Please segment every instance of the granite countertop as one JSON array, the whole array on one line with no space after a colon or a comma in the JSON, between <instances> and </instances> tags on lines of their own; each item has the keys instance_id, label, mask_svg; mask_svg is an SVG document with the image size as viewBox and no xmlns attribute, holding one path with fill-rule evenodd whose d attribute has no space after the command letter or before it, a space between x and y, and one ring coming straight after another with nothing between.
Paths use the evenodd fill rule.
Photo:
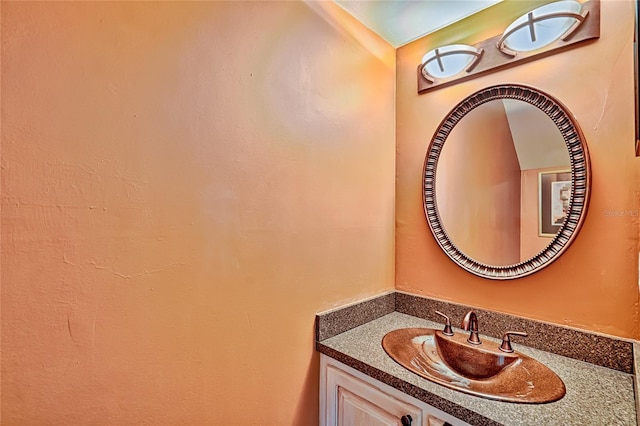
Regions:
<instances>
[{"instance_id":1,"label":"granite countertop","mask_svg":"<svg viewBox=\"0 0 640 426\"><path fill-rule=\"evenodd\" d=\"M352 329L318 342L316 346L319 351L444 411L475 425L596 425L637 425L634 385L635 375L517 344L513 345L515 350L530 356L550 368L564 381L567 390L565 396L559 401L542 404L524 404L496 401L467 394L447 388L416 375L395 362L382 348L381 341L385 334L396 329L418 327L440 329L441 324L398 312L392 312ZM480 335L485 339L498 341L491 337Z\"/></svg>"}]
</instances>

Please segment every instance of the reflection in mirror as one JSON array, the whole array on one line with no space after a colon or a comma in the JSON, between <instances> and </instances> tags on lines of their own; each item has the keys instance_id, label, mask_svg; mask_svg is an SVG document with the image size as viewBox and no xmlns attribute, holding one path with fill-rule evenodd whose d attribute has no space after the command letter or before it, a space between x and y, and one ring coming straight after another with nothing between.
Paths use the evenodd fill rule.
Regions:
<instances>
[{"instance_id":1,"label":"reflection in mirror","mask_svg":"<svg viewBox=\"0 0 640 426\"><path fill-rule=\"evenodd\" d=\"M492 279L513 279L531 274L547 266L565 251L575 239L586 214L589 196L590 174L588 150L579 127L565 107L552 97L534 88L515 84L506 84L484 88L461 101L443 120L433 136L426 155L424 173L424 209L429 226L439 246L460 267L479 276Z\"/></svg>"},{"instance_id":2,"label":"reflection in mirror","mask_svg":"<svg viewBox=\"0 0 640 426\"><path fill-rule=\"evenodd\" d=\"M548 245L553 234L540 233L539 202L539 173L568 172L570 168L569 154L561 133L553 122L543 111L523 101L514 99L497 99L481 105L470 112L455 126L449 135L440 155L436 177L436 191L439 211L444 229L453 243L465 254L479 262L500 266L513 265L533 257ZM546 218L558 230L564 218L560 205L560 213Z\"/></svg>"}]
</instances>

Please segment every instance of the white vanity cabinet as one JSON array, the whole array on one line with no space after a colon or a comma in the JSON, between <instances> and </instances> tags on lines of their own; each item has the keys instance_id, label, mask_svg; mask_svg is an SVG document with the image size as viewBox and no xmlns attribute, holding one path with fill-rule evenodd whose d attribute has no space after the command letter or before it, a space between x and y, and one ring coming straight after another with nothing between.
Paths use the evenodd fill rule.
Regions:
<instances>
[{"instance_id":1,"label":"white vanity cabinet","mask_svg":"<svg viewBox=\"0 0 640 426\"><path fill-rule=\"evenodd\" d=\"M371 378L321 353L320 390L320 426L442 426L446 425L455 426L463 426L468 424L425 403L403 393L385 384Z\"/></svg>"}]
</instances>

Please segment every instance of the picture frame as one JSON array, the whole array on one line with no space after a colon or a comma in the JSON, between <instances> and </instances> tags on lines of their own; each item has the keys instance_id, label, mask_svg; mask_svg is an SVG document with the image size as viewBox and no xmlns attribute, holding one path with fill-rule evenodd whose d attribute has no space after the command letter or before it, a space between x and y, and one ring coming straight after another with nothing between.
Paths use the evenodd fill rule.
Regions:
<instances>
[{"instance_id":1,"label":"picture frame","mask_svg":"<svg viewBox=\"0 0 640 426\"><path fill-rule=\"evenodd\" d=\"M541 237L555 237L557 233L560 229L567 215L571 193L571 173L569 169L554 170L539 172L538 179L538 235Z\"/></svg>"}]
</instances>

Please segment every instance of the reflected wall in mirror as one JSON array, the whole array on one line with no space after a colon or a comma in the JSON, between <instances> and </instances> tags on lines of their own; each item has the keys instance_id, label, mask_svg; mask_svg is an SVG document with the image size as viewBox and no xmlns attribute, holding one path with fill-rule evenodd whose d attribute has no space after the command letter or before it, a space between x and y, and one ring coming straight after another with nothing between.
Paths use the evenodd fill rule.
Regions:
<instances>
[{"instance_id":1,"label":"reflected wall in mirror","mask_svg":"<svg viewBox=\"0 0 640 426\"><path fill-rule=\"evenodd\" d=\"M443 227L449 237L462 252L479 262L501 266L516 264L532 257L545 248L550 241L546 234L540 235L540 225L545 225L553 219L548 214L544 219L538 214L549 209L538 209L539 195L539 173L559 170L569 170L570 166L567 148L560 132L553 122L538 108L524 101L513 99L496 99L481 105L471 111L451 131L439 157L436 179L436 190L439 212Z\"/></svg>"},{"instance_id":2,"label":"reflected wall in mirror","mask_svg":"<svg viewBox=\"0 0 640 426\"><path fill-rule=\"evenodd\" d=\"M471 272L487 278L508 279L527 275L545 266L566 249L577 233L586 211L589 185L589 167L587 149L579 128L567 111L558 101L533 88L517 85L499 85L482 90L464 100L444 119L432 140L425 164L425 210L430 227L443 250L459 265Z\"/></svg>"}]
</instances>

